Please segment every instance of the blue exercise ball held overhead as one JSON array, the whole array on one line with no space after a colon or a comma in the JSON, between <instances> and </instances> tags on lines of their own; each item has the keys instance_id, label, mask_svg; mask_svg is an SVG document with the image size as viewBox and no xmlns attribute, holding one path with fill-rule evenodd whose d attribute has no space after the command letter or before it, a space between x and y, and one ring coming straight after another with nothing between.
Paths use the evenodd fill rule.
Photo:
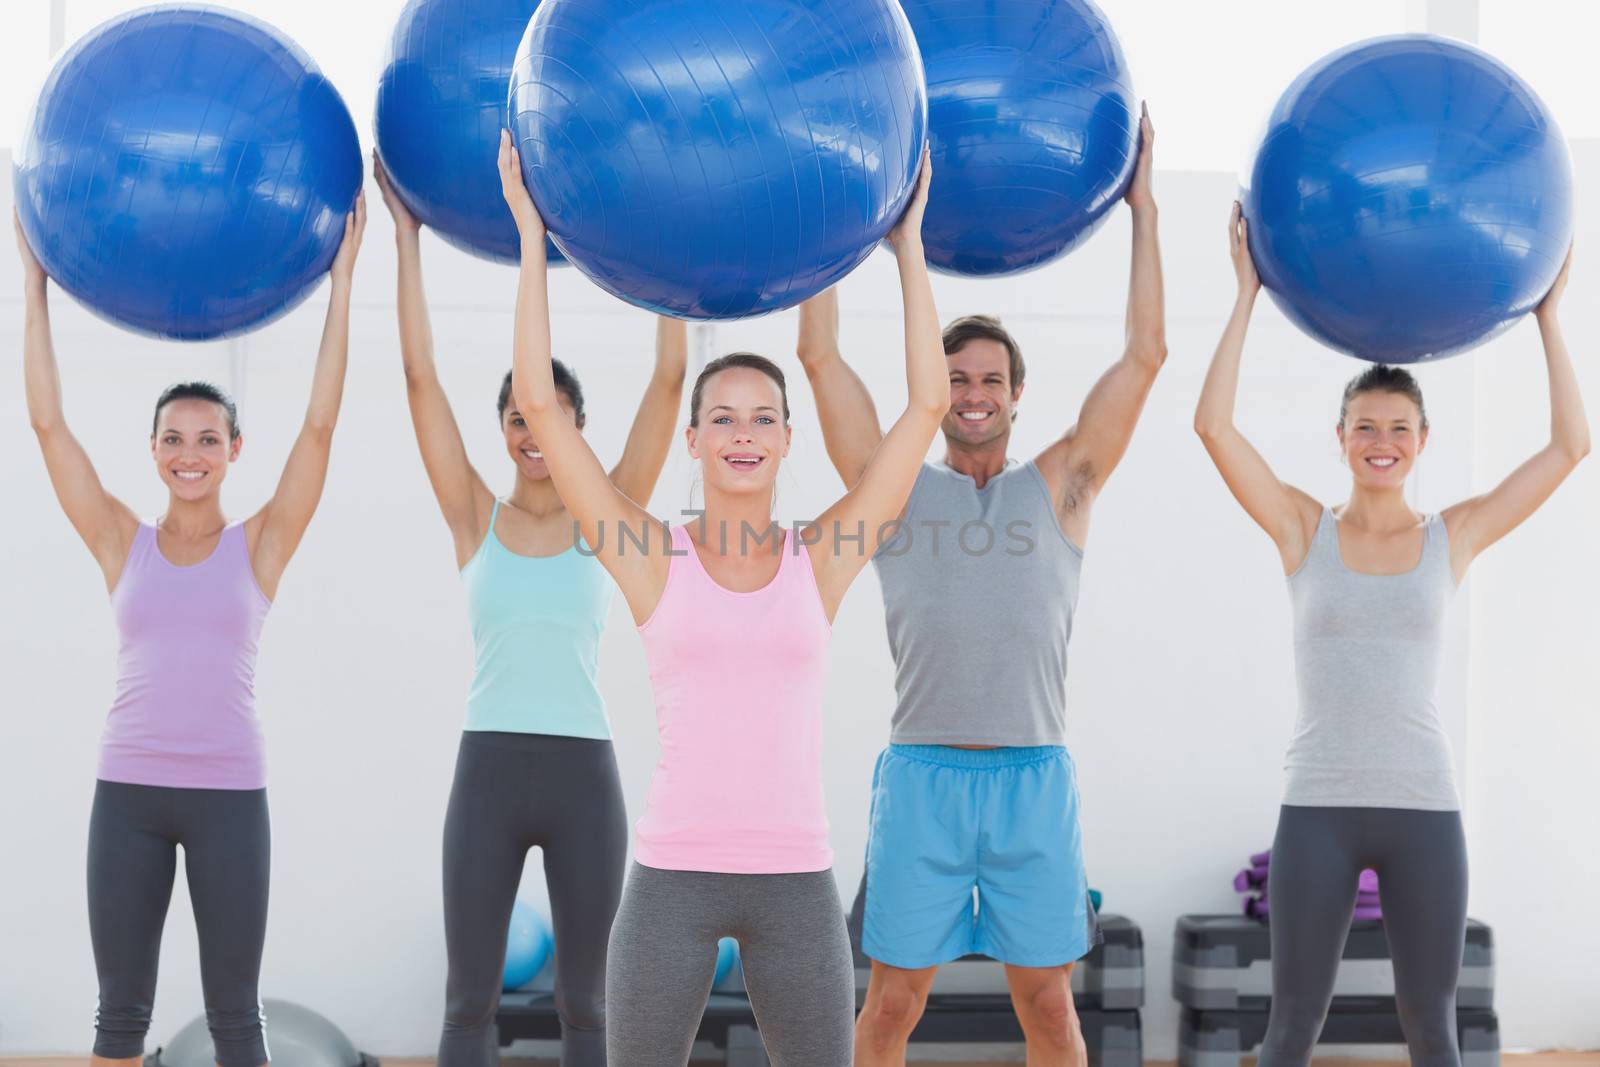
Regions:
<instances>
[{"instance_id":1,"label":"blue exercise ball held overhead","mask_svg":"<svg viewBox=\"0 0 1600 1067\"><path fill-rule=\"evenodd\" d=\"M1501 332L1538 304L1558 275L1572 238L1573 196L1570 156L1560 129L1532 89L1502 63L1470 45L1425 34L1378 38L1341 49L1318 61L1291 84L1273 109L1241 196L1251 251L1264 286L1286 315L1314 337L1341 352L1377 362L1412 363L1456 354Z\"/></svg>"},{"instance_id":2,"label":"blue exercise ball held overhead","mask_svg":"<svg viewBox=\"0 0 1600 1067\"><path fill-rule=\"evenodd\" d=\"M914 37L897 0L568 0L543 0L519 49L510 89L511 126L526 183L555 243L570 261L605 290L636 306L689 319L739 318L788 308L830 287L862 262L899 219L915 190L926 123L926 94Z\"/></svg>"},{"instance_id":3,"label":"blue exercise ball held overhead","mask_svg":"<svg viewBox=\"0 0 1600 1067\"><path fill-rule=\"evenodd\" d=\"M377 95L373 127L379 155L392 184L411 214L453 246L491 261L514 264L521 257L517 228L502 195L495 163L502 129L507 127L507 88L518 47L537 6L537 0L409 0L397 20ZM563 262L558 251L547 242L547 254L553 263Z\"/></svg>"},{"instance_id":4,"label":"blue exercise ball held overhead","mask_svg":"<svg viewBox=\"0 0 1600 1067\"><path fill-rule=\"evenodd\" d=\"M1125 193L1137 163L1140 108L1123 53L1103 13L1088 0L902 0L917 38L926 72L934 180L922 232L929 266L947 273L976 276L1006 275L1040 267L1070 252L1094 232Z\"/></svg>"},{"instance_id":5,"label":"blue exercise ball held overhead","mask_svg":"<svg viewBox=\"0 0 1600 1067\"><path fill-rule=\"evenodd\" d=\"M48 76L19 145L14 178L17 209L27 241L51 279L94 312L133 331L182 340L206 340L244 332L280 316L303 300L331 267L364 175L358 137L342 98L302 49L266 23L203 5L164 5L123 14L89 32L62 55Z\"/></svg>"}]
</instances>

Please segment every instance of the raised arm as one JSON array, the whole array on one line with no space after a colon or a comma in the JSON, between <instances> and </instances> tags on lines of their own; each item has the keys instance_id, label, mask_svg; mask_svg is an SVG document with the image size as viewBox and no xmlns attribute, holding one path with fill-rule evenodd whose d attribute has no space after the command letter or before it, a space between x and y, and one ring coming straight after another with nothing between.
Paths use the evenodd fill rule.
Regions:
<instances>
[{"instance_id":1,"label":"raised arm","mask_svg":"<svg viewBox=\"0 0 1600 1067\"><path fill-rule=\"evenodd\" d=\"M1590 450L1590 434L1576 374L1556 313L1567 282L1572 257L1570 252L1554 285L1535 312L1543 342L1548 374L1550 405L1550 441L1490 491L1449 508L1442 514L1450 534L1452 567L1458 582L1473 558L1528 518L1552 494Z\"/></svg>"},{"instance_id":2,"label":"raised arm","mask_svg":"<svg viewBox=\"0 0 1600 1067\"><path fill-rule=\"evenodd\" d=\"M1232 494L1249 515L1268 533L1278 547L1286 573L1294 571L1305 558L1321 508L1316 501L1301 491L1280 481L1259 453L1233 424L1240 363L1249 319L1261 285L1248 248L1248 229L1236 201L1229 220L1230 252L1239 288L1234 308L1208 370L1196 412L1194 427Z\"/></svg>"},{"instance_id":3,"label":"raised arm","mask_svg":"<svg viewBox=\"0 0 1600 1067\"><path fill-rule=\"evenodd\" d=\"M574 422L560 407L551 362L545 226L523 182L520 163L508 132L502 132L499 160L502 191L516 221L521 239L521 261L515 318L513 352L513 394L518 408L533 430L563 503L578 522L584 540L617 582L639 623L649 618L664 589L669 561L662 528L647 512L616 487ZM648 538L648 551L641 551L637 543ZM630 542L624 535L624 528L637 539Z\"/></svg>"},{"instance_id":4,"label":"raised arm","mask_svg":"<svg viewBox=\"0 0 1600 1067\"><path fill-rule=\"evenodd\" d=\"M856 485L869 460L884 437L871 395L857 373L843 360L839 345L839 318L837 290L832 287L800 305L797 355L810 383L815 400L827 452L847 488Z\"/></svg>"},{"instance_id":5,"label":"raised arm","mask_svg":"<svg viewBox=\"0 0 1600 1067\"><path fill-rule=\"evenodd\" d=\"M341 403L348 357L351 285L354 267L366 223L365 194L359 194L353 209L346 217L344 235L330 272L329 302L304 423L289 456L273 496L246 526L255 576L267 598L273 598L284 569L292 557L318 505L325 482L333 434Z\"/></svg>"},{"instance_id":6,"label":"raised arm","mask_svg":"<svg viewBox=\"0 0 1600 1067\"><path fill-rule=\"evenodd\" d=\"M458 566L464 566L483 540L494 496L469 461L461 433L437 373L429 315L424 288L420 250L420 224L400 200L374 150L374 173L384 201L394 219L398 266L398 309L400 346L410 412L425 471L455 544Z\"/></svg>"},{"instance_id":7,"label":"raised arm","mask_svg":"<svg viewBox=\"0 0 1600 1067\"><path fill-rule=\"evenodd\" d=\"M65 422L59 376L53 348L47 298L48 278L25 239L19 220L14 217L18 249L23 268L25 303L23 347L26 401L32 426L38 439L51 483L62 509L103 570L108 590L116 587L139 521L129 508L104 490L90 459Z\"/></svg>"},{"instance_id":8,"label":"raised arm","mask_svg":"<svg viewBox=\"0 0 1600 1067\"><path fill-rule=\"evenodd\" d=\"M1125 198L1132 215L1131 273L1126 316L1124 352L1087 394L1076 423L1035 460L1052 492L1064 529L1080 544L1087 533L1088 505L1125 454L1150 390L1167 356L1164 323L1164 295L1158 232L1158 215L1152 188L1154 131L1147 112L1141 113L1140 148L1134 175Z\"/></svg>"},{"instance_id":9,"label":"raised arm","mask_svg":"<svg viewBox=\"0 0 1600 1067\"><path fill-rule=\"evenodd\" d=\"M832 619L847 589L879 546L880 535L902 512L933 439L950 404L950 392L938 318L923 251L921 228L932 170L925 150L918 186L904 216L887 238L897 260L903 296L908 394L908 405L872 454L855 485L817 520L820 537L809 548L825 610Z\"/></svg>"},{"instance_id":10,"label":"raised arm","mask_svg":"<svg viewBox=\"0 0 1600 1067\"><path fill-rule=\"evenodd\" d=\"M688 351L687 326L682 320L661 316L657 319L654 369L628 435L622 455L610 474L611 482L631 500L647 507L663 467L678 425Z\"/></svg>"}]
</instances>

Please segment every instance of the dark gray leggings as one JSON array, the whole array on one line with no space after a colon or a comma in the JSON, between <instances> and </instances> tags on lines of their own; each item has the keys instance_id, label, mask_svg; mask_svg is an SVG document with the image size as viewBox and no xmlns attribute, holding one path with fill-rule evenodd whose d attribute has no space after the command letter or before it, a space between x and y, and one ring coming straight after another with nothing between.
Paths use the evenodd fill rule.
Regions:
<instances>
[{"instance_id":1,"label":"dark gray leggings","mask_svg":"<svg viewBox=\"0 0 1600 1067\"><path fill-rule=\"evenodd\" d=\"M719 938L732 937L739 942L746 989L772 1067L850 1067L854 1008L854 973L846 924L832 872L752 875L664 870L633 864L611 939L607 990L613 1017L609 1029L610 1060L618 1067L685 1067L712 985Z\"/></svg>"},{"instance_id":2,"label":"dark gray leggings","mask_svg":"<svg viewBox=\"0 0 1600 1067\"><path fill-rule=\"evenodd\" d=\"M1468 878L1465 839L1459 812L1349 807L1304 807L1282 806L1271 859L1270 899L1273 988L1269 1026L1258 1060L1259 1067L1299 1067L1308 1063L1327 1014L1355 902L1359 872L1368 867L1378 874L1385 931L1392 958L1399 1014L1414 1067L1460 1067L1455 1005L1465 934Z\"/></svg>"},{"instance_id":3,"label":"dark gray leggings","mask_svg":"<svg viewBox=\"0 0 1600 1067\"><path fill-rule=\"evenodd\" d=\"M206 1015L220 1067L256 1067L268 1061L257 989L267 921L270 860L270 830L266 791L172 788L97 781L89 829L88 888L90 931L100 987L94 1055L116 1059L142 1056L154 1001L161 936L175 878L177 848L181 846L197 931Z\"/></svg>"},{"instance_id":4,"label":"dark gray leggings","mask_svg":"<svg viewBox=\"0 0 1600 1067\"><path fill-rule=\"evenodd\" d=\"M555 1002L563 1030L562 1067L602 1067L605 1063L605 986L607 941L622 889L628 830L612 742L551 735L466 731L461 740L443 838L443 891L448 969L446 1009L438 1056L439 1067L487 1067L498 1062L495 1017L499 1002L509 923L528 850L541 847L552 915L556 963Z\"/></svg>"}]
</instances>

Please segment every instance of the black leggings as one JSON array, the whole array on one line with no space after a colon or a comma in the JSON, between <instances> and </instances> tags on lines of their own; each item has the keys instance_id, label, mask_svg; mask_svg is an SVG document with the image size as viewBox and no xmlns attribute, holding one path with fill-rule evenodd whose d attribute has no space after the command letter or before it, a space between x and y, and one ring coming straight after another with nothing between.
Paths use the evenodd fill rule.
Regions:
<instances>
[{"instance_id":1,"label":"black leggings","mask_svg":"<svg viewBox=\"0 0 1600 1067\"><path fill-rule=\"evenodd\" d=\"M141 1057L155 994L161 937L175 876L177 850L180 845L196 924L207 1021L220 1067L256 1067L268 1061L257 989L267 921L270 858L270 832L266 791L171 788L98 781L89 828L88 895L91 938L100 985L94 1054L108 1059Z\"/></svg>"},{"instance_id":2,"label":"black leggings","mask_svg":"<svg viewBox=\"0 0 1600 1067\"><path fill-rule=\"evenodd\" d=\"M553 921L556 971L555 1004L563 1028L561 1067L605 1067L605 987L607 942L623 888L628 833L619 775L611 741L549 735L467 731L462 736L444 832L444 905L448 970L446 1011L438 1058L438 1067L488 1067L498 1062L495 1020L500 995L509 923L528 850L541 847Z\"/></svg>"},{"instance_id":3,"label":"black leggings","mask_svg":"<svg viewBox=\"0 0 1600 1067\"><path fill-rule=\"evenodd\" d=\"M1282 806L1273 848L1269 883L1273 990L1269 1026L1258 1060L1259 1067L1299 1067L1308 1063L1328 1011L1356 897L1359 872L1368 867L1378 874L1385 931L1392 958L1399 1015L1414 1067L1460 1067L1455 1005L1466 928L1467 870L1465 839L1459 812L1383 808Z\"/></svg>"}]
</instances>

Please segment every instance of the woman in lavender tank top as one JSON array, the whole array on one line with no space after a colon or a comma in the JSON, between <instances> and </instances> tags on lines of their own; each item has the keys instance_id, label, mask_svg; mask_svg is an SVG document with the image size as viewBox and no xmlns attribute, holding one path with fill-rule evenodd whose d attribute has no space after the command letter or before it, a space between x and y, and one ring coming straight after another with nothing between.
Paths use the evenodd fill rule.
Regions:
<instances>
[{"instance_id":1,"label":"woman in lavender tank top","mask_svg":"<svg viewBox=\"0 0 1600 1067\"><path fill-rule=\"evenodd\" d=\"M17 227L26 298L24 352L27 405L57 499L103 571L119 635L117 692L104 730L89 836L88 902L99 989L93 1067L140 1064L154 998L159 947L181 844L197 928L206 1011L220 1067L258 1067L268 1061L257 987L266 923L270 844L261 735L254 706L253 677L257 637L280 579L320 500L346 371L351 278L365 222L364 200L358 198L332 269L329 306L306 417L273 497L251 518L231 524L223 515L220 487L243 445L236 410L224 393L204 382L169 387L157 401L150 444L157 475L170 493L164 515L148 525L105 489L82 446L65 424L48 314L47 277Z\"/></svg>"},{"instance_id":2,"label":"woman in lavender tank top","mask_svg":"<svg viewBox=\"0 0 1600 1067\"><path fill-rule=\"evenodd\" d=\"M1346 386L1335 433L1352 480L1348 501L1332 509L1279 479L1232 422L1245 331L1260 285L1236 202L1228 231L1238 287L1233 313L1213 359L1196 414L1195 427L1233 496L1275 542L1288 580L1293 610L1299 707L1273 855L1270 895L1273 986L1269 1027L1258 1057L1262 1067L1308 1064L1330 1004L1362 868L1375 869L1395 975L1396 1000L1413 1065L1459 1066L1455 1006L1466 922L1467 860L1452 758L1433 698L1447 604L1473 558L1528 518L1559 486L1589 450L1589 436L1575 372L1556 316L1571 258L1534 314L1543 339L1549 384L1551 428L1549 443L1489 491L1429 516L1415 512L1404 497L1406 480L1430 433L1420 387L1407 371L1377 364Z\"/></svg>"}]
</instances>

